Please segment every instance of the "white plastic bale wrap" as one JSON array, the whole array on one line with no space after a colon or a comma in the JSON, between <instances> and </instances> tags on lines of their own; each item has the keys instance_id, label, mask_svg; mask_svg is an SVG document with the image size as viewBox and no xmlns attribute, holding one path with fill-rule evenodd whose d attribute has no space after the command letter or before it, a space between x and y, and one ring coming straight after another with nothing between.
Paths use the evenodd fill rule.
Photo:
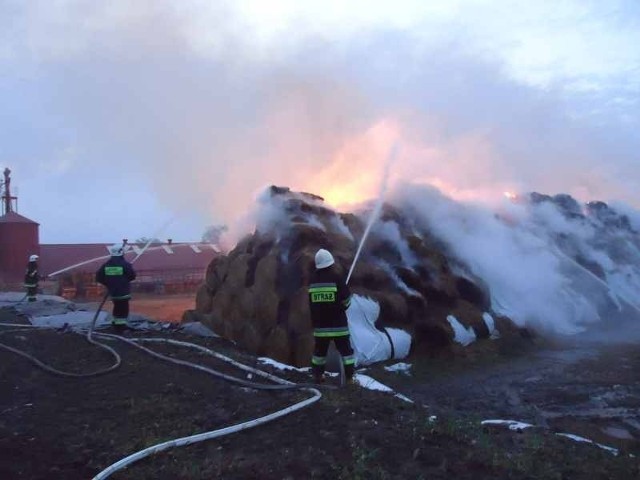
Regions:
<instances>
[{"instance_id":1,"label":"white plastic bale wrap","mask_svg":"<svg viewBox=\"0 0 640 480\"><path fill-rule=\"evenodd\" d=\"M357 366L366 365L390 359L392 355L392 349L386 334L375 327L375 323L380 313L379 304L373 299L357 295L353 295L350 308L346 311L351 335L351 343L355 353ZM410 334L400 329L392 328L387 328L388 335L393 343L393 358L399 359L404 358L408 355L411 343L411 338Z\"/></svg>"},{"instance_id":2,"label":"white plastic bale wrap","mask_svg":"<svg viewBox=\"0 0 640 480\"><path fill-rule=\"evenodd\" d=\"M476 341L476 336L475 332L472 327L465 328L457 319L454 315L448 315L447 320L451 326L454 331L454 341L464 346L466 346Z\"/></svg>"},{"instance_id":3,"label":"white plastic bale wrap","mask_svg":"<svg viewBox=\"0 0 640 480\"><path fill-rule=\"evenodd\" d=\"M496 329L495 325L495 321L491 314L484 312L482 316L483 319L488 329L490 338L495 339L500 338L500 334L498 330Z\"/></svg>"}]
</instances>

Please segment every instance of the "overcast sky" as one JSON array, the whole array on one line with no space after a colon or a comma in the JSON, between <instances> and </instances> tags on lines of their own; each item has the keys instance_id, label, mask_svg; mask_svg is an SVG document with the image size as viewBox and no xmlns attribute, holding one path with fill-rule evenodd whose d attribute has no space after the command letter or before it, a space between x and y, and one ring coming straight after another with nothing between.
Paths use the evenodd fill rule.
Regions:
<instances>
[{"instance_id":1,"label":"overcast sky","mask_svg":"<svg viewBox=\"0 0 640 480\"><path fill-rule=\"evenodd\" d=\"M40 223L41 242L107 242L149 236L197 241L208 223L232 222L247 209L260 187L273 183L318 193L334 203L361 200L375 193L390 146L398 141L401 153L391 172L393 178L430 182L456 198L485 200L506 190L572 194L583 200L621 201L640 208L640 4L637 0L469 1L275 1L110 1L0 0L0 168L11 167L20 213Z\"/></svg>"}]
</instances>

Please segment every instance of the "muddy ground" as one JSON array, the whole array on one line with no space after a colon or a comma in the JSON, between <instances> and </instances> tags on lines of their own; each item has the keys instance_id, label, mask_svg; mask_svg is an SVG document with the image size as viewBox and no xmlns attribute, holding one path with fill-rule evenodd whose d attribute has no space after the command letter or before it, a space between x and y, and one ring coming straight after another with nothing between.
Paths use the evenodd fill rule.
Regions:
<instances>
[{"instance_id":1,"label":"muddy ground","mask_svg":"<svg viewBox=\"0 0 640 480\"><path fill-rule=\"evenodd\" d=\"M139 462L111 477L115 479L295 479L322 478L343 479L496 478L621 479L640 478L637 418L638 412L640 354L636 345L591 349L567 345L551 346L534 338L480 342L464 351L429 359L408 359L413 365L411 376L387 372L379 365L365 372L416 400L412 405L391 395L354 386L323 391L323 398L312 406L263 426L217 439L165 452ZM238 387L204 373L162 362L124 343L110 341L123 358L122 366L112 373L87 379L60 378L47 373L22 358L0 348L0 479L88 479L122 457L158 442L222 427L261 416L309 396L304 391L266 392ZM110 364L112 358L69 331L29 331L0 333L0 342L22 349L63 370L85 372ZM215 338L189 337L174 330L158 334L204 345L255 366L256 359ZM207 365L233 375L245 376L221 361L175 347L153 347L160 352ZM508 418L538 425L520 432L498 427L482 427L479 421L488 418ZM560 431L577 434L620 449L617 456L594 445L575 442L554 434ZM0 321L23 321L8 309L1 309ZM305 373L287 373L288 379L299 382L310 380Z\"/></svg>"},{"instance_id":2,"label":"muddy ground","mask_svg":"<svg viewBox=\"0 0 640 480\"><path fill-rule=\"evenodd\" d=\"M151 318L159 322L164 322L177 323L181 322L184 311L194 309L195 307L195 293L189 294L162 295L162 296L146 294L135 294L130 303L131 315L140 315L147 318ZM87 301L80 303L76 301L79 306L89 309L95 308L99 305L100 301ZM112 304L108 301L103 309L110 312L112 308Z\"/></svg>"}]
</instances>

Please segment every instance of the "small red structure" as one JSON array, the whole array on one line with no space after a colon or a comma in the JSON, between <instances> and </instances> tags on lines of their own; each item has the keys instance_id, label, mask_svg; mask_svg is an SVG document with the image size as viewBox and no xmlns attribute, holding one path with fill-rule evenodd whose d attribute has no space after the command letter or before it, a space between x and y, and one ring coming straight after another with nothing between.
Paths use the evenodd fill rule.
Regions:
<instances>
[{"instance_id":1,"label":"small red structure","mask_svg":"<svg viewBox=\"0 0 640 480\"><path fill-rule=\"evenodd\" d=\"M23 281L26 266L30 255L39 253L39 224L17 213L17 197L12 196L10 190L10 171L7 167L4 171L4 179L2 183L2 208L3 214L0 218L0 283L17 283Z\"/></svg>"}]
</instances>

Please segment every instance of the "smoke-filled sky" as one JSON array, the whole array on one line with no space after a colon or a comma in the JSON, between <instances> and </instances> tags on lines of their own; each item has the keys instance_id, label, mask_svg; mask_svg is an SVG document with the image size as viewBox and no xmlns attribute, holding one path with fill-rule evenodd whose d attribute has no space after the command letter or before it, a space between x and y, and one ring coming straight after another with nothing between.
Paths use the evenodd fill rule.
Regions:
<instances>
[{"instance_id":1,"label":"smoke-filled sky","mask_svg":"<svg viewBox=\"0 0 640 480\"><path fill-rule=\"evenodd\" d=\"M247 208L260 188L273 183L323 195L334 204L359 201L375 195L390 147L396 142L401 147L390 178L428 182L454 198L488 200L506 190L572 194L581 200L617 200L640 208L640 4L637 0L491 1L330 1L110 1L0 0L0 166L13 169L13 191L19 195L19 213L39 222L42 243L108 241L146 236L198 241L207 224L234 222Z\"/></svg>"}]
</instances>

